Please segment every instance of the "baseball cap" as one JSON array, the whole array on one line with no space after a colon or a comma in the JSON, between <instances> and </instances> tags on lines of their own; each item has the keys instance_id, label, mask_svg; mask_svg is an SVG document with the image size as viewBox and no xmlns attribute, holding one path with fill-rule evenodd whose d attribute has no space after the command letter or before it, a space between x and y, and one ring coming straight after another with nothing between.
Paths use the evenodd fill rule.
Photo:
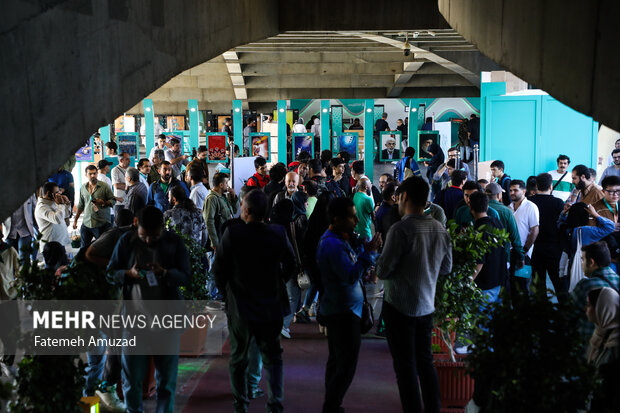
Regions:
<instances>
[{"instance_id":1,"label":"baseball cap","mask_svg":"<svg viewBox=\"0 0 620 413\"><path fill-rule=\"evenodd\" d=\"M496 195L506 191L498 184L493 182L488 184L485 189L485 193L493 195Z\"/></svg>"},{"instance_id":2,"label":"baseball cap","mask_svg":"<svg viewBox=\"0 0 620 413\"><path fill-rule=\"evenodd\" d=\"M113 163L104 159L103 159L99 161L97 165L98 169L102 169L106 166L110 166L114 164Z\"/></svg>"}]
</instances>

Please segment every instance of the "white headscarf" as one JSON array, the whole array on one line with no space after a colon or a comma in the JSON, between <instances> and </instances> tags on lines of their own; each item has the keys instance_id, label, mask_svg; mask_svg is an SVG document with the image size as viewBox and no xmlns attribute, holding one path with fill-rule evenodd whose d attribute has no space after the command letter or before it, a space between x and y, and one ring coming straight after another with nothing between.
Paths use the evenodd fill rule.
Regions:
<instances>
[{"instance_id":1,"label":"white headscarf","mask_svg":"<svg viewBox=\"0 0 620 413\"><path fill-rule=\"evenodd\" d=\"M620 317L620 297L616 291L604 286L601 290L594 309L594 320L590 320L595 324L595 330L591 339L589 348L588 361L591 362L595 361L602 351L606 348L612 348L620 344Z\"/></svg>"}]
</instances>

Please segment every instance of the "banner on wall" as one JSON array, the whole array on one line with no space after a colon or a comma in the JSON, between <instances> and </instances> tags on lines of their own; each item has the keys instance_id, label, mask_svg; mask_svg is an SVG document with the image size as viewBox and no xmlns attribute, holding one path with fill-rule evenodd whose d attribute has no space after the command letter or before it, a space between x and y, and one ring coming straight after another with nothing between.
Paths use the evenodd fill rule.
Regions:
<instances>
[{"instance_id":1,"label":"banner on wall","mask_svg":"<svg viewBox=\"0 0 620 413\"><path fill-rule=\"evenodd\" d=\"M402 139L401 131L383 131L380 135L380 151L379 162L387 162L398 161L400 158L400 151Z\"/></svg>"},{"instance_id":2,"label":"banner on wall","mask_svg":"<svg viewBox=\"0 0 620 413\"><path fill-rule=\"evenodd\" d=\"M207 163L219 163L227 161L226 147L227 141L227 134L222 132L217 132L215 133L207 133L206 135L208 155L207 156Z\"/></svg>"},{"instance_id":3,"label":"banner on wall","mask_svg":"<svg viewBox=\"0 0 620 413\"><path fill-rule=\"evenodd\" d=\"M78 162L94 162L94 150L93 148L94 138L92 135L87 141L84 146L78 149L75 154L76 160Z\"/></svg>"},{"instance_id":4,"label":"banner on wall","mask_svg":"<svg viewBox=\"0 0 620 413\"><path fill-rule=\"evenodd\" d=\"M270 133L261 132L259 133L250 133L250 156L261 156L269 162L270 160Z\"/></svg>"},{"instance_id":5,"label":"banner on wall","mask_svg":"<svg viewBox=\"0 0 620 413\"><path fill-rule=\"evenodd\" d=\"M116 137L117 141L118 149L118 154L125 153L129 154L130 157L134 159L138 159L139 155L138 148L138 133L134 132L124 132L122 133L117 133Z\"/></svg>"},{"instance_id":6,"label":"banner on wall","mask_svg":"<svg viewBox=\"0 0 620 413\"><path fill-rule=\"evenodd\" d=\"M177 131L181 131L185 130L185 117L183 116L168 116L167 119L167 130L170 132Z\"/></svg>"},{"instance_id":7,"label":"banner on wall","mask_svg":"<svg viewBox=\"0 0 620 413\"><path fill-rule=\"evenodd\" d=\"M358 140L359 138L358 133L354 132L339 134L337 138L338 148L338 152L344 151L350 154L351 160L358 160Z\"/></svg>"},{"instance_id":8,"label":"banner on wall","mask_svg":"<svg viewBox=\"0 0 620 413\"><path fill-rule=\"evenodd\" d=\"M298 159L299 154L303 151L308 152L312 157L313 153L313 144L314 134L310 133L293 133L293 148L294 150L293 159Z\"/></svg>"}]
</instances>

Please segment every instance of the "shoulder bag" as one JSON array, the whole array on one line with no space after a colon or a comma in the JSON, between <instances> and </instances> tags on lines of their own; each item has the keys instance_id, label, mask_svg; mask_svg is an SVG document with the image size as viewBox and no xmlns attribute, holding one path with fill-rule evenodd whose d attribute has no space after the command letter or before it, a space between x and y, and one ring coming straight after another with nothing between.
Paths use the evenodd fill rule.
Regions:
<instances>
[{"instance_id":1,"label":"shoulder bag","mask_svg":"<svg viewBox=\"0 0 620 413\"><path fill-rule=\"evenodd\" d=\"M299 252L296 240L295 223L290 221L290 225L292 242L295 252L296 259L298 267L297 283L300 289L302 290L310 288L310 278L303 269Z\"/></svg>"},{"instance_id":2,"label":"shoulder bag","mask_svg":"<svg viewBox=\"0 0 620 413\"><path fill-rule=\"evenodd\" d=\"M362 289L364 299L363 301L361 321L361 333L364 334L371 330L374 324L374 318L373 309L367 299L366 292L364 285L361 278L359 282Z\"/></svg>"}]
</instances>

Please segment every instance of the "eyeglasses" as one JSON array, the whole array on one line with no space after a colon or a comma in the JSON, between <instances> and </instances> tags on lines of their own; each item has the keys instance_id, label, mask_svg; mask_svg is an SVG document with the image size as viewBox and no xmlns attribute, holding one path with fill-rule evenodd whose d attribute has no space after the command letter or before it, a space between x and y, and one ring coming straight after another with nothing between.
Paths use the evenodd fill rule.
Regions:
<instances>
[{"instance_id":1,"label":"eyeglasses","mask_svg":"<svg viewBox=\"0 0 620 413\"><path fill-rule=\"evenodd\" d=\"M620 194L620 190L611 191L609 190L603 190L610 195L615 196L619 196Z\"/></svg>"}]
</instances>

